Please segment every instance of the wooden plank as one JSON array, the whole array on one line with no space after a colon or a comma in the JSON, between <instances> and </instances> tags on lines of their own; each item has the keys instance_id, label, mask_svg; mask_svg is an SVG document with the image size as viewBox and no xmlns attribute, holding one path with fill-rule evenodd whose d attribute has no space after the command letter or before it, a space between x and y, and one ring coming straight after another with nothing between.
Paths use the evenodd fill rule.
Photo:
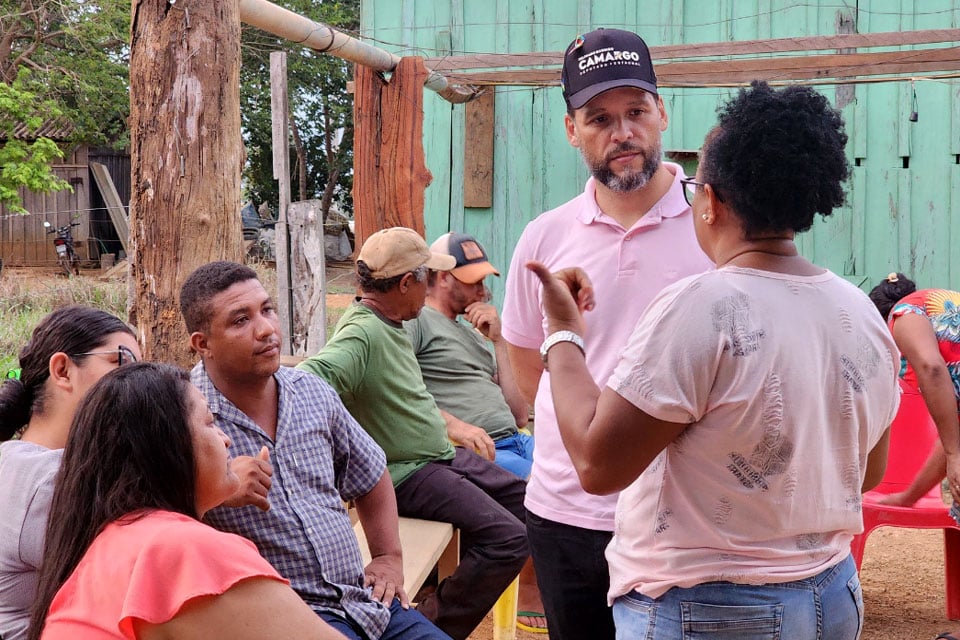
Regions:
<instances>
[{"instance_id":1,"label":"wooden plank","mask_svg":"<svg viewBox=\"0 0 960 640\"><path fill-rule=\"evenodd\" d=\"M466 114L465 127L463 186L465 207L490 208L493 204L495 90L491 88L483 93L480 97L468 103L465 108Z\"/></svg>"},{"instance_id":2,"label":"wooden plank","mask_svg":"<svg viewBox=\"0 0 960 640\"><path fill-rule=\"evenodd\" d=\"M708 43L688 43L673 45L650 46L651 57L655 60L667 60L716 56L755 55L790 52L900 46L960 42L960 29L933 29L914 31L818 36ZM561 66L563 51L504 54L474 54L459 56L431 57L425 58L424 62L428 69L441 72L470 69L489 69L509 67L540 66Z\"/></svg>"},{"instance_id":3,"label":"wooden plank","mask_svg":"<svg viewBox=\"0 0 960 640\"><path fill-rule=\"evenodd\" d=\"M356 65L356 92L354 102L354 177L355 235L358 248L374 231L395 226L406 226L424 235L424 192L432 177L425 164L423 145L423 86L428 73L420 57L403 58L394 71L389 82L385 82L380 74L362 65Z\"/></svg>"},{"instance_id":4,"label":"wooden plank","mask_svg":"<svg viewBox=\"0 0 960 640\"><path fill-rule=\"evenodd\" d=\"M320 199L292 203L289 207L290 252L293 328L291 335L291 349L294 354L309 355L317 353L326 341L326 296L325 249Z\"/></svg>"},{"instance_id":5,"label":"wooden plank","mask_svg":"<svg viewBox=\"0 0 960 640\"><path fill-rule=\"evenodd\" d=\"M129 225L126 212L106 165L92 161L89 166L106 205L112 222L125 252L128 252L129 232Z\"/></svg>"},{"instance_id":6,"label":"wooden plank","mask_svg":"<svg viewBox=\"0 0 960 640\"><path fill-rule=\"evenodd\" d=\"M836 54L815 56L665 63L654 65L660 87L736 86L757 79L771 82L784 81L859 78L894 75L912 75L939 72L957 72L960 68L960 46L947 48L858 54ZM560 69L545 70L525 70L448 74L452 82L479 85L499 85L504 84L546 86L559 85Z\"/></svg>"},{"instance_id":7,"label":"wooden plank","mask_svg":"<svg viewBox=\"0 0 960 640\"><path fill-rule=\"evenodd\" d=\"M277 284L276 301L281 330L281 353L290 354L294 323L293 321L289 242L288 212L290 197L288 96L286 52L276 51L270 54L271 109L272 129L273 176L279 183L278 221L275 227L275 247Z\"/></svg>"},{"instance_id":8,"label":"wooden plank","mask_svg":"<svg viewBox=\"0 0 960 640\"><path fill-rule=\"evenodd\" d=\"M399 521L399 530L403 561L404 588L411 597L419 590L431 572L434 566L441 565L438 573L440 580L449 575L456 566L456 562L451 563L453 558L458 558L459 538L458 532L448 523L401 517ZM358 521L353 527L360 547L362 562L365 567L372 560L364 530Z\"/></svg>"}]
</instances>

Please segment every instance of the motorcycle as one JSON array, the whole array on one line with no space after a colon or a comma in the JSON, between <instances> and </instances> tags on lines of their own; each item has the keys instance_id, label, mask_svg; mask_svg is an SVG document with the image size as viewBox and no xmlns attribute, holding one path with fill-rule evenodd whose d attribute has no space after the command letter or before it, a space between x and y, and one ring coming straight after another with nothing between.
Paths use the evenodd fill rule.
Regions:
<instances>
[{"instance_id":1,"label":"motorcycle","mask_svg":"<svg viewBox=\"0 0 960 640\"><path fill-rule=\"evenodd\" d=\"M80 226L80 223L74 222L63 226L55 227L47 221L43 221L43 226L47 228L46 234L54 233L56 234L53 240L57 256L57 262L67 276L80 274L80 259L75 250L71 227Z\"/></svg>"}]
</instances>

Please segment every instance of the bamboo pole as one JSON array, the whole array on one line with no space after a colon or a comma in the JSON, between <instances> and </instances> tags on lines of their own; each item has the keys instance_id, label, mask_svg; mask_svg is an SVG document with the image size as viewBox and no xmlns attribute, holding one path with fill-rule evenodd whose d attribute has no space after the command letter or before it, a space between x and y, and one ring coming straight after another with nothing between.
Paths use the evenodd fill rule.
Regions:
<instances>
[{"instance_id":1,"label":"bamboo pole","mask_svg":"<svg viewBox=\"0 0 960 640\"><path fill-rule=\"evenodd\" d=\"M392 72L402 59L395 54L360 41L333 28L300 15L265 0L239 0L240 17L242 22L310 48L316 51L329 54L382 72ZM445 76L432 71L428 76L424 86L436 92L447 101L456 104L468 102L480 93L472 86L451 84Z\"/></svg>"}]
</instances>

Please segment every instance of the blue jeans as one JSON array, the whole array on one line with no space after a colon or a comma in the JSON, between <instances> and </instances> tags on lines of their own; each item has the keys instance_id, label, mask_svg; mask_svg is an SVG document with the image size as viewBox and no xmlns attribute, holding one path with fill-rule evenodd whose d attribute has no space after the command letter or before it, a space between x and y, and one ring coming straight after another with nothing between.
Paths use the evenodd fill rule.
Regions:
<instances>
[{"instance_id":1,"label":"blue jeans","mask_svg":"<svg viewBox=\"0 0 960 640\"><path fill-rule=\"evenodd\" d=\"M523 480L527 480L530 474L532 465L534 444L533 436L522 433L518 433L495 441L496 454L495 459L496 464L518 476Z\"/></svg>"},{"instance_id":2,"label":"blue jeans","mask_svg":"<svg viewBox=\"0 0 960 640\"><path fill-rule=\"evenodd\" d=\"M398 599L394 599L390 607L391 619L380 640L416 640L420 639L435 640L450 640L449 637L414 609L403 609ZM370 640L360 628L352 623L349 619L329 613L321 613L320 617L338 631L351 640Z\"/></svg>"},{"instance_id":3,"label":"blue jeans","mask_svg":"<svg viewBox=\"0 0 960 640\"><path fill-rule=\"evenodd\" d=\"M863 622L863 604L860 583L852 556L848 558L810 578L781 584L745 585L726 582L710 582L687 588L674 587L655 601L634 591L614 601L613 612L618 640L692 640L696 639L765 640L859 640Z\"/></svg>"}]
</instances>

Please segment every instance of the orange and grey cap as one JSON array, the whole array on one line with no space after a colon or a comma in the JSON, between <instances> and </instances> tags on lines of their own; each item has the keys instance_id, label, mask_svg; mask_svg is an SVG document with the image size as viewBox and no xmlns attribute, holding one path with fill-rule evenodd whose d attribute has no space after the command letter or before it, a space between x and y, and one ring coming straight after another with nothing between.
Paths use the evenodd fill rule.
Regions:
<instances>
[{"instance_id":1,"label":"orange and grey cap","mask_svg":"<svg viewBox=\"0 0 960 640\"><path fill-rule=\"evenodd\" d=\"M403 227L392 227L377 232L368 237L361 247L357 260L364 262L369 269L373 278L385 279L408 273L424 265L433 270L448 271L456 267L456 260L450 256L432 252L422 237L414 230Z\"/></svg>"},{"instance_id":2,"label":"orange and grey cap","mask_svg":"<svg viewBox=\"0 0 960 640\"><path fill-rule=\"evenodd\" d=\"M496 268L489 262L486 252L476 239L467 234L454 232L450 232L439 237L430 247L433 252L454 257L457 265L449 272L464 284L475 284L481 281L488 275L500 275Z\"/></svg>"}]
</instances>

